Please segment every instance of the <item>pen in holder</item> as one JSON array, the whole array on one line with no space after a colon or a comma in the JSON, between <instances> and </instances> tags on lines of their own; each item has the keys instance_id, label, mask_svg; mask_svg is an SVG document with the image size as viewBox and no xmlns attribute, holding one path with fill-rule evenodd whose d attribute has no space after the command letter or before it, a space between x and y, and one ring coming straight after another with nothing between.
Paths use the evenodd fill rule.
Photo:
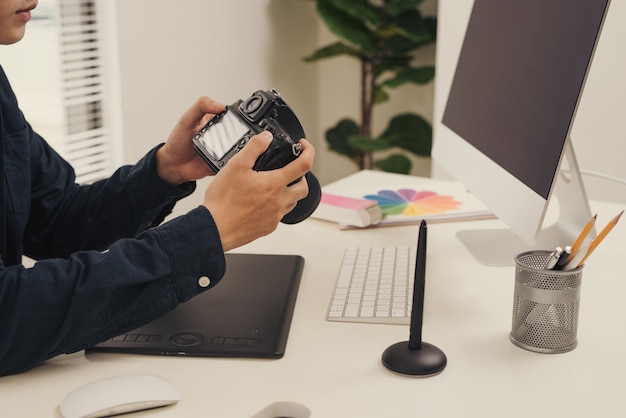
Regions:
<instances>
[{"instance_id":1,"label":"pen in holder","mask_svg":"<svg viewBox=\"0 0 626 418\"><path fill-rule=\"evenodd\" d=\"M515 282L512 324L510 339L517 346L532 351L544 353L561 353L573 350L577 344L577 333L580 297L580 288L582 280L582 267L568 271L544 269L551 254L551 251L531 251L520 254L515 257Z\"/></svg>"}]
</instances>

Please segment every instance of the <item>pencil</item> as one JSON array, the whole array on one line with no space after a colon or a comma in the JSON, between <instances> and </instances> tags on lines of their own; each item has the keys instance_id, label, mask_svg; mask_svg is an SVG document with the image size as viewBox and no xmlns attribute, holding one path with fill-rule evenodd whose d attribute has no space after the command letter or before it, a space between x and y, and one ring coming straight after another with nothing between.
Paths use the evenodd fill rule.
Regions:
<instances>
[{"instance_id":1,"label":"pencil","mask_svg":"<svg viewBox=\"0 0 626 418\"><path fill-rule=\"evenodd\" d=\"M615 226L619 220L622 215L624 211L623 210L609 222L598 235L595 239L592 240L587 251L585 255L575 268L582 267L585 261Z\"/></svg>"},{"instance_id":2,"label":"pencil","mask_svg":"<svg viewBox=\"0 0 626 418\"><path fill-rule=\"evenodd\" d=\"M573 244L571 248L572 248L571 253L566 261L566 264L570 262L574 257L577 252L581 247L595 224L597 217L596 213L587 223Z\"/></svg>"}]
</instances>

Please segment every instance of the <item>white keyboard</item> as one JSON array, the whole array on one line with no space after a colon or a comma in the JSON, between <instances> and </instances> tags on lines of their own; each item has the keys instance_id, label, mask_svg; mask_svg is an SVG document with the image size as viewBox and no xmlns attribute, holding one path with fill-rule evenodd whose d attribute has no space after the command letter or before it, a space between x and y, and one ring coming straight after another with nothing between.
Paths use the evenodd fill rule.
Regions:
<instances>
[{"instance_id":1,"label":"white keyboard","mask_svg":"<svg viewBox=\"0 0 626 418\"><path fill-rule=\"evenodd\" d=\"M416 248L412 246L397 247L355 247L346 249L335 286L327 315L328 321L366 322L371 323L409 324L412 304L416 256Z\"/></svg>"}]
</instances>

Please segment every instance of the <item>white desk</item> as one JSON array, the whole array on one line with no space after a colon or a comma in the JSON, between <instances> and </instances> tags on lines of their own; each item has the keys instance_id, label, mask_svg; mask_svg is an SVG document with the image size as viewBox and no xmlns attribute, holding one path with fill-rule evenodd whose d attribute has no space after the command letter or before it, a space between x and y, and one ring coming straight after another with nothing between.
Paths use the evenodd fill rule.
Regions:
<instances>
[{"instance_id":1,"label":"white desk","mask_svg":"<svg viewBox=\"0 0 626 418\"><path fill-rule=\"evenodd\" d=\"M92 354L46 365L20 375L0 378L0 415L4 417L59 417L58 402L73 388L98 378L127 373L152 373L166 377L178 385L185 396L177 405L133 415L161 417L250 417L276 401L293 401L309 407L313 417L549 417L626 416L626 365L625 349L626 283L623 266L626 255L626 226L620 223L589 260L584 270L577 349L563 354L538 354L518 348L509 341L513 298L514 267L487 267L476 263L453 235L459 228L501 227L497 220L429 225L425 313L423 339L445 351L449 363L441 374L427 378L410 378L391 373L381 363L381 353L391 344L408 339L408 326L341 323L325 321L326 312L344 248L353 245L411 245L416 243L417 226L341 231L331 224L311 219L294 226L281 225L275 233L238 250L242 252L301 254L306 262L285 357L277 360L189 358L103 354ZM592 210L599 213L598 225L602 226L624 207L616 204L592 202Z\"/></svg>"}]
</instances>

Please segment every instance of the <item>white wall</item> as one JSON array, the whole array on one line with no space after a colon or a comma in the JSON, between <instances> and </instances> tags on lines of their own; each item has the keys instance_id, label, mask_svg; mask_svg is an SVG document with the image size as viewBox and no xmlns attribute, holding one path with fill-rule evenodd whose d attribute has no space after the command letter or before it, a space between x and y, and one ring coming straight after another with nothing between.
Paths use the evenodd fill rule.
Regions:
<instances>
[{"instance_id":1,"label":"white wall","mask_svg":"<svg viewBox=\"0 0 626 418\"><path fill-rule=\"evenodd\" d=\"M581 170L598 172L626 180L626 165L623 160L626 153L626 134L624 128L626 85L626 59L623 42L626 37L626 27L622 24L626 19L626 2L619 0L613 0L610 7L578 110L571 136ZM437 73L435 83L435 142L454 71L474 0L439 0L439 8L438 12L439 28L437 50ZM587 175L582 175L590 198L626 201L626 186L619 183L603 180ZM433 161L432 176L437 177L446 177L446 173Z\"/></svg>"},{"instance_id":2,"label":"white wall","mask_svg":"<svg viewBox=\"0 0 626 418\"><path fill-rule=\"evenodd\" d=\"M142 157L148 149L165 140L180 116L200 95L208 95L227 104L248 97L254 90L272 88L279 90L295 111L313 142L319 135L317 127L317 105L318 101L316 68L302 61L302 57L316 46L318 26L312 3L296 0L230 0L226 1L206 0L153 0L149 2L136 0L102 1L105 15L114 26L110 39L117 42L116 69L112 69L114 81L120 88L112 93L119 104L121 121L119 131L123 140L124 162L131 163ZM201 203L205 183L200 182L196 194L177 205L177 212L187 211Z\"/></svg>"},{"instance_id":3,"label":"white wall","mask_svg":"<svg viewBox=\"0 0 626 418\"><path fill-rule=\"evenodd\" d=\"M282 93L301 120L309 139L316 146L317 156L314 171L322 185L358 170L348 159L327 151L324 131L344 117L356 118L359 103L358 88L359 69L356 60L337 58L314 63L305 63L302 59L319 47L335 41L316 14L314 2L299 0L181 0L175 1L101 0L101 7L105 10L109 25L115 24L109 40L117 44L118 52L112 51L114 85L121 87L111 93L120 105L121 122L118 130L124 142L124 161L132 162L141 157L149 147L164 140L181 113L201 94L206 94L227 103L246 97L256 89L275 87ZM411 87L393 93L391 104L382 105L375 113L375 129L383 130L389 115L411 110L432 121L434 83L423 87ZM415 174L429 175L430 159L421 159L415 163ZM438 0L427 0L422 8L428 15L436 15ZM420 54L424 63L435 63L435 47Z\"/></svg>"}]
</instances>

